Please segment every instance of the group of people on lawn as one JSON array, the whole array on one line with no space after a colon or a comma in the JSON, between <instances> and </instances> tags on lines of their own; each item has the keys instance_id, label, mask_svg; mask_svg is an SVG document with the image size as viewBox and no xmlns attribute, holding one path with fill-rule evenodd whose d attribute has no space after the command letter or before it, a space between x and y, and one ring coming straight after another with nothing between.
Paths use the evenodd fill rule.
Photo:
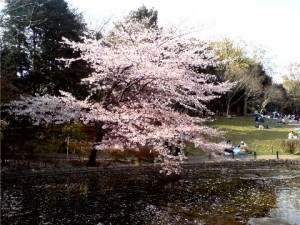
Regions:
<instances>
[{"instance_id":1,"label":"group of people on lawn","mask_svg":"<svg viewBox=\"0 0 300 225\"><path fill-rule=\"evenodd\" d=\"M239 147L240 149L240 153L249 153L249 150L247 144L243 141L240 142L240 145L236 146L233 145L231 140L228 140L226 144L230 146L230 148L226 148L225 151L225 152L229 153L233 153L233 148L235 147ZM297 134L293 131L290 131L288 134L288 139L300 139L300 128L299 130L299 134Z\"/></svg>"},{"instance_id":2,"label":"group of people on lawn","mask_svg":"<svg viewBox=\"0 0 300 225\"><path fill-rule=\"evenodd\" d=\"M239 147L240 151L240 153L246 153L250 152L247 150L249 150L247 144L243 141L242 141L239 143L241 144L235 147ZM233 145L231 140L228 140L226 144L232 147L228 148L227 149L226 147L225 152L229 153L233 153L234 151L233 152L234 145Z\"/></svg>"},{"instance_id":3,"label":"group of people on lawn","mask_svg":"<svg viewBox=\"0 0 300 225\"><path fill-rule=\"evenodd\" d=\"M250 153L248 148L247 144L243 141L240 142L240 145L233 145L231 140L227 140L225 144L230 147L225 148L225 154L231 153L232 154L233 154L235 149L237 152L239 148L239 154L242 153ZM269 126L264 124L262 125L259 123L265 123L264 118L258 115L256 115L255 119L256 125L254 125L258 128L261 128L258 126L263 126L263 129L270 128ZM296 132L292 131L291 130L288 134L288 139L300 139L300 128L295 129L299 131L298 135ZM278 119L277 123L285 124L285 119L279 117L279 121Z\"/></svg>"}]
</instances>

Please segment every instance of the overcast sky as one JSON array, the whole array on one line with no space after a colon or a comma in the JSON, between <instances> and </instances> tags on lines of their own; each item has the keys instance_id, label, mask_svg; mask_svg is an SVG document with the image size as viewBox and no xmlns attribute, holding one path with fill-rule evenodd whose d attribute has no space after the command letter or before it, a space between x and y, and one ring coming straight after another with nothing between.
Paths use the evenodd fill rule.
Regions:
<instances>
[{"instance_id":1,"label":"overcast sky","mask_svg":"<svg viewBox=\"0 0 300 225\"><path fill-rule=\"evenodd\" d=\"M291 62L300 61L300 0L179 0L77 0L66 0L70 6L74 7L84 14L86 21L97 21L100 23L106 19L117 20L128 14L131 10L135 10L144 5L149 9L153 8L158 11L158 20L159 26L166 28L172 26L190 27L195 26L200 27L200 31L194 35L200 39L221 39L225 37L235 40L243 40L258 47L261 47L267 51L267 55L271 58L271 62L277 66L277 73L275 80L280 81L280 75L285 72L287 65Z\"/></svg>"},{"instance_id":2,"label":"overcast sky","mask_svg":"<svg viewBox=\"0 0 300 225\"><path fill-rule=\"evenodd\" d=\"M271 62L277 66L276 70L277 74L275 80L280 82L280 76L285 70L287 65L291 62L296 61L300 61L300 0L180 0L100 0L67 0L72 6L78 8L78 11L84 13L86 20L102 21L109 18L115 19L119 19L128 14L131 10L135 10L144 5L148 8L155 8L158 12L158 24L163 27L177 26L179 25L183 27L198 26L203 28L194 36L203 39L220 39L226 37L235 40L243 40L258 47L261 47L267 51L267 55L271 58Z\"/></svg>"}]
</instances>

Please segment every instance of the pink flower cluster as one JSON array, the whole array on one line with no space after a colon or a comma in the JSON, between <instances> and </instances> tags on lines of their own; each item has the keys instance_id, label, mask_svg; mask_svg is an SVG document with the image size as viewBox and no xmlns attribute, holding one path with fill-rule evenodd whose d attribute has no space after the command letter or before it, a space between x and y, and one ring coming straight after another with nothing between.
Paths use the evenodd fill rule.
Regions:
<instances>
[{"instance_id":1,"label":"pink flower cluster","mask_svg":"<svg viewBox=\"0 0 300 225\"><path fill-rule=\"evenodd\" d=\"M30 115L37 124L44 122L48 123L52 122L61 123L66 121L81 120L85 122L102 121L108 129L103 140L102 147L116 145L121 149L127 147L134 148L140 145L150 145L163 156L165 163L170 160L170 168L174 168L176 161L167 151L165 145L166 141L182 148L184 147L184 141L191 141L206 151L213 152L220 150L220 146L207 140L206 136L218 136L221 132L202 125L204 118L191 117L174 106L179 106L183 109L208 111L205 104L211 100L228 91L233 86L229 83L216 83L214 75L197 72L209 66L214 66L217 62L214 56L205 43L187 38L183 35L156 28L145 28L143 23L132 22L119 23L110 33L100 40L85 37L83 43L77 43L63 40L74 48L81 51L81 57L76 59L60 59L69 64L76 60L86 60L92 65L94 72L81 81L89 86L89 97L83 101L79 101L66 92L59 97L43 95L24 97L20 100L12 103L14 113ZM91 100L96 93L102 93L102 99L97 102Z\"/></svg>"}]
</instances>

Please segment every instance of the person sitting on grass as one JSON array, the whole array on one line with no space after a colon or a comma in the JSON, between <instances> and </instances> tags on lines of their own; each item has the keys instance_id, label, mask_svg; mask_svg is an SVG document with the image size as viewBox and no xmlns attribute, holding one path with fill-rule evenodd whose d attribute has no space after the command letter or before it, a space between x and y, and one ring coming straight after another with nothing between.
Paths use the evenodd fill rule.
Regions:
<instances>
[{"instance_id":1,"label":"person sitting on grass","mask_svg":"<svg viewBox=\"0 0 300 225\"><path fill-rule=\"evenodd\" d=\"M285 124L285 119L283 118L279 118L277 121L278 124Z\"/></svg>"},{"instance_id":2,"label":"person sitting on grass","mask_svg":"<svg viewBox=\"0 0 300 225\"><path fill-rule=\"evenodd\" d=\"M241 141L240 146L241 153L246 153L248 151L248 147L247 144L243 141Z\"/></svg>"},{"instance_id":3,"label":"person sitting on grass","mask_svg":"<svg viewBox=\"0 0 300 225\"><path fill-rule=\"evenodd\" d=\"M232 141L231 140L227 140L226 143L226 144L228 147L224 149L225 152L230 153L232 154L233 152L232 146L233 148Z\"/></svg>"},{"instance_id":4,"label":"person sitting on grass","mask_svg":"<svg viewBox=\"0 0 300 225\"><path fill-rule=\"evenodd\" d=\"M265 129L271 129L271 128L268 124L264 124L263 127Z\"/></svg>"},{"instance_id":5,"label":"person sitting on grass","mask_svg":"<svg viewBox=\"0 0 300 225\"><path fill-rule=\"evenodd\" d=\"M297 134L294 133L294 131L290 131L288 134L288 139L298 139L299 138Z\"/></svg>"}]
</instances>

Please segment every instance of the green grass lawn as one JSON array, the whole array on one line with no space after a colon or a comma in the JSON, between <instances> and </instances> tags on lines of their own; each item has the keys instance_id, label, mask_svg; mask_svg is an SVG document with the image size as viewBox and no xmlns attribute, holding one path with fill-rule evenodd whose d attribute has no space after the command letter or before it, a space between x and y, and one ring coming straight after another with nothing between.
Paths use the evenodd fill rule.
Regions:
<instances>
[{"instance_id":1,"label":"green grass lawn","mask_svg":"<svg viewBox=\"0 0 300 225\"><path fill-rule=\"evenodd\" d=\"M238 145L242 140L247 143L251 151L255 151L259 154L276 154L277 150L281 154L288 154L284 150L282 146L282 141L287 139L289 131L293 130L294 132L296 127L300 127L300 124L297 125L293 124L287 124L283 125L277 124L277 119L265 119L265 124L271 125L271 129L259 129L255 127L255 117L235 117L232 119L228 119L224 117L216 117L214 121L207 124L208 126L216 128L220 128L225 131L225 140L232 140L233 144Z\"/></svg>"}]
</instances>

